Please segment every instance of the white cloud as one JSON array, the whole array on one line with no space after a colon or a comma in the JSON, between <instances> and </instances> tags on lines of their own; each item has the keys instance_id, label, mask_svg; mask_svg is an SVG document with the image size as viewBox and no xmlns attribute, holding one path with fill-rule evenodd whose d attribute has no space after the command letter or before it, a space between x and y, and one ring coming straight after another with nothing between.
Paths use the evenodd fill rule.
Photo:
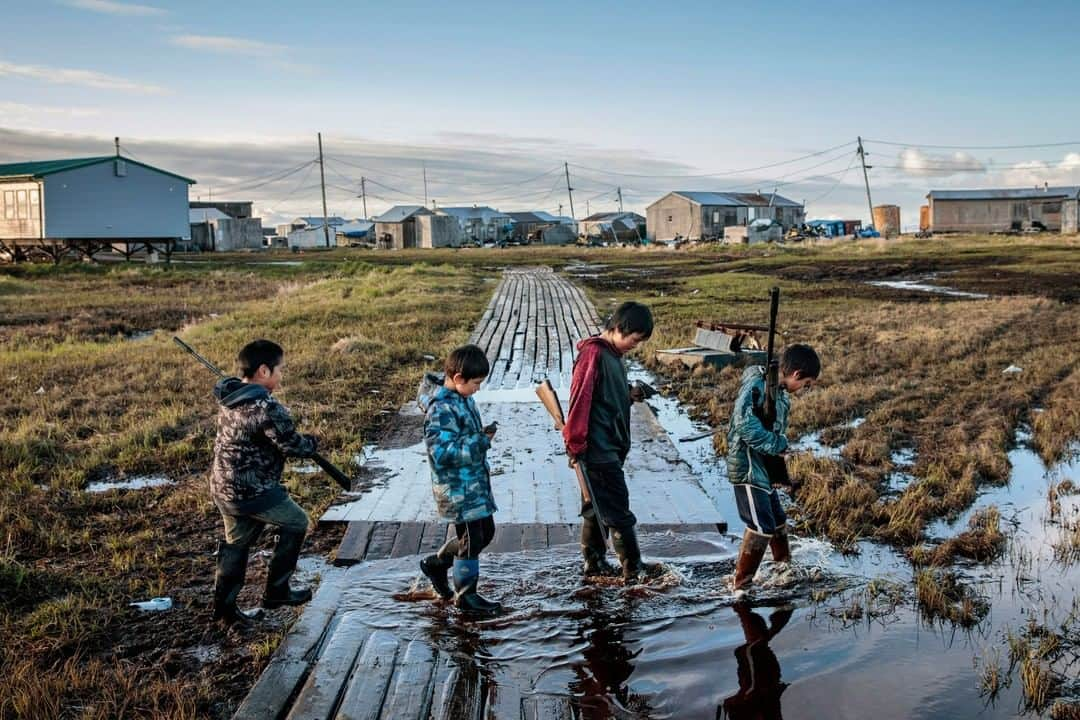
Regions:
<instances>
[{"instance_id":1,"label":"white cloud","mask_svg":"<svg viewBox=\"0 0 1080 720\"><path fill-rule=\"evenodd\" d=\"M63 0L63 4L75 8L113 15L126 16L160 16L167 13L165 9L143 5L117 2L111 0Z\"/></svg>"},{"instance_id":2,"label":"white cloud","mask_svg":"<svg viewBox=\"0 0 1080 720\"><path fill-rule=\"evenodd\" d=\"M282 48L264 42L228 36L192 35L178 35L170 39L171 43L178 46L195 50L261 57L266 56Z\"/></svg>"},{"instance_id":3,"label":"white cloud","mask_svg":"<svg viewBox=\"0 0 1080 720\"><path fill-rule=\"evenodd\" d=\"M1066 154L1060 162L1054 163L1049 163L1042 161L1030 161L1016 164L998 174L1002 184L1006 186L1031 186L1047 184L1052 185L1075 185L1080 184L1080 153L1071 152Z\"/></svg>"},{"instance_id":4,"label":"white cloud","mask_svg":"<svg viewBox=\"0 0 1080 720\"><path fill-rule=\"evenodd\" d=\"M58 84L76 85L104 90L113 90L145 94L162 94L166 91L159 86L88 70L18 64L0 61L0 78L5 76Z\"/></svg>"},{"instance_id":5,"label":"white cloud","mask_svg":"<svg viewBox=\"0 0 1080 720\"><path fill-rule=\"evenodd\" d=\"M7 122L17 125L29 127L35 125L43 119L60 117L69 118L83 118L101 115L100 109L81 107L32 105L20 103L0 101L0 116L4 117Z\"/></svg>"},{"instance_id":6,"label":"white cloud","mask_svg":"<svg viewBox=\"0 0 1080 720\"><path fill-rule=\"evenodd\" d=\"M950 154L929 154L917 148L906 148L899 153L898 164L901 172L909 175L920 176L946 176L967 173L981 173L986 171L986 165L970 154L962 152L957 152Z\"/></svg>"}]
</instances>

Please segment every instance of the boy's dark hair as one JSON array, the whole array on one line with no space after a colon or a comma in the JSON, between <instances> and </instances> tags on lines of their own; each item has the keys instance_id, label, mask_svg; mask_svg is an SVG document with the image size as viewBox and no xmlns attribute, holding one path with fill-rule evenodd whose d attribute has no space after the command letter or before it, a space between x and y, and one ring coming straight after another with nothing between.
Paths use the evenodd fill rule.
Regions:
<instances>
[{"instance_id":1,"label":"boy's dark hair","mask_svg":"<svg viewBox=\"0 0 1080 720\"><path fill-rule=\"evenodd\" d=\"M276 343L263 339L258 339L244 346L238 354L237 360L239 368L243 378L251 379L262 365L266 365L271 371L281 363L285 352L282 347Z\"/></svg>"},{"instance_id":2,"label":"boy's dark hair","mask_svg":"<svg viewBox=\"0 0 1080 720\"><path fill-rule=\"evenodd\" d=\"M810 378L815 379L819 377L821 366L819 357L813 348L804 344L794 344L789 346L784 350L781 360L781 374L789 374L798 370L802 378Z\"/></svg>"},{"instance_id":3,"label":"boy's dark hair","mask_svg":"<svg viewBox=\"0 0 1080 720\"><path fill-rule=\"evenodd\" d=\"M652 334L654 325L651 311L646 305L632 301L628 301L621 304L607 321L606 330L617 330L624 335L631 335L638 332L647 340Z\"/></svg>"},{"instance_id":4,"label":"boy's dark hair","mask_svg":"<svg viewBox=\"0 0 1080 720\"><path fill-rule=\"evenodd\" d=\"M487 358L483 350L477 346L471 344L462 346L452 351L447 358L444 368L447 377L451 378L457 374L461 374L466 381L487 376L490 371L490 366Z\"/></svg>"}]
</instances>

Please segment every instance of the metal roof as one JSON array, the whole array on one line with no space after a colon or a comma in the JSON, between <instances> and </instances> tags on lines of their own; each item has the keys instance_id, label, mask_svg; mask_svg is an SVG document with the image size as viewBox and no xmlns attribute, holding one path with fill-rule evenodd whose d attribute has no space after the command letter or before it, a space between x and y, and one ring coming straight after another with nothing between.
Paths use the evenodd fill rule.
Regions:
<instances>
[{"instance_id":1,"label":"metal roof","mask_svg":"<svg viewBox=\"0 0 1080 720\"><path fill-rule=\"evenodd\" d=\"M1044 199L1068 197L1072 198L1080 196L1080 186L1052 186L1040 188L1005 189L955 190L931 190L926 197L936 200L983 200L1006 199Z\"/></svg>"},{"instance_id":2,"label":"metal roof","mask_svg":"<svg viewBox=\"0 0 1080 720\"><path fill-rule=\"evenodd\" d=\"M400 205L392 207L390 210L370 220L377 223L395 223L402 222L417 214L433 214L423 206L417 205Z\"/></svg>"},{"instance_id":3,"label":"metal roof","mask_svg":"<svg viewBox=\"0 0 1080 720\"><path fill-rule=\"evenodd\" d=\"M469 206L467 207L443 207L439 209L446 214L451 215L461 220L472 219L479 219L485 222L490 222L495 218L506 217L508 213L504 213L487 206Z\"/></svg>"},{"instance_id":4,"label":"metal roof","mask_svg":"<svg viewBox=\"0 0 1080 720\"><path fill-rule=\"evenodd\" d=\"M292 222L301 221L309 226L313 226L322 227L323 223L323 216L300 216ZM327 216L327 222L331 227L343 225L347 222L345 219L339 216Z\"/></svg>"},{"instance_id":5,"label":"metal roof","mask_svg":"<svg viewBox=\"0 0 1080 720\"><path fill-rule=\"evenodd\" d=\"M745 193L702 191L673 191L673 194L680 196L700 205L717 206L749 207L770 206L770 200L773 207L802 207L802 204L775 193Z\"/></svg>"},{"instance_id":6,"label":"metal roof","mask_svg":"<svg viewBox=\"0 0 1080 720\"><path fill-rule=\"evenodd\" d=\"M118 157L114 155L96 157L0 164L0 177L32 177L37 178L120 159L129 164L136 165L176 178L190 184L196 184L195 180L136 161L126 157Z\"/></svg>"},{"instance_id":7,"label":"metal roof","mask_svg":"<svg viewBox=\"0 0 1080 720\"><path fill-rule=\"evenodd\" d=\"M623 212L614 211L616 212L607 212L595 213L585 218L582 222L608 222L616 220L623 220L629 217L633 221L642 222L646 219L635 213L627 211Z\"/></svg>"},{"instance_id":8,"label":"metal roof","mask_svg":"<svg viewBox=\"0 0 1080 720\"><path fill-rule=\"evenodd\" d=\"M513 222L518 223L538 223L551 222L530 211L518 211L516 212L509 212L505 214L510 217Z\"/></svg>"}]
</instances>

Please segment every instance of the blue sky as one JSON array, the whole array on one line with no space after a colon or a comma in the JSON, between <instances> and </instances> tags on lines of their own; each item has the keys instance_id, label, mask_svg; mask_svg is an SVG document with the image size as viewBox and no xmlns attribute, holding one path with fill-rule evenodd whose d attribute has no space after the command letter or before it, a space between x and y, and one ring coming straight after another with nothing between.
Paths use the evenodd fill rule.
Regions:
<instances>
[{"instance_id":1,"label":"blue sky","mask_svg":"<svg viewBox=\"0 0 1080 720\"><path fill-rule=\"evenodd\" d=\"M306 169L263 187L253 180L302 164L313 154L316 130L337 162L332 202L342 214L360 214L350 191L362 174L386 185L368 205L375 212L395 201L422 200L422 166L429 171L429 198L556 210L555 174L521 183L566 161L578 165L579 201L593 195L600 210L614 204L614 188L622 185L628 206L639 209L668 190L759 186L808 202L811 216L866 216L859 168L849 168L854 146L762 171L698 177L785 161L853 141L858 136L913 145L867 144L875 202L896 202L911 223L928 188L1080 182L1080 146L979 150L926 147L1037 144L1079 140L1080 95L1070 89L1078 55L1074 35L1080 11L1075 3L938 2L692 3L470 3L122 2L118 0L45 0L5 7L0 62L0 161L107 152L115 134L135 156L200 179L193 195L215 187L247 194L275 217L314 211Z\"/></svg>"}]
</instances>

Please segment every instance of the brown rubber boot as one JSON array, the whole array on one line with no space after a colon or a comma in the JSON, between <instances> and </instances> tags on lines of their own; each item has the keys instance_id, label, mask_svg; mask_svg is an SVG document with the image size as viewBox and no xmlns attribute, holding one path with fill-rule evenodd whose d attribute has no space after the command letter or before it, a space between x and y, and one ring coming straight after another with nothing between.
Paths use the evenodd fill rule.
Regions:
<instances>
[{"instance_id":1,"label":"brown rubber boot","mask_svg":"<svg viewBox=\"0 0 1080 720\"><path fill-rule=\"evenodd\" d=\"M736 565L733 581L733 590L737 591L744 590L751 584L754 576L763 558L765 551L769 546L770 536L757 533L747 528L744 535Z\"/></svg>"},{"instance_id":2,"label":"brown rubber boot","mask_svg":"<svg viewBox=\"0 0 1080 720\"><path fill-rule=\"evenodd\" d=\"M786 527L779 527L770 539L769 546L772 553L773 561L779 563L791 561L791 553L789 545L789 541Z\"/></svg>"}]
</instances>

